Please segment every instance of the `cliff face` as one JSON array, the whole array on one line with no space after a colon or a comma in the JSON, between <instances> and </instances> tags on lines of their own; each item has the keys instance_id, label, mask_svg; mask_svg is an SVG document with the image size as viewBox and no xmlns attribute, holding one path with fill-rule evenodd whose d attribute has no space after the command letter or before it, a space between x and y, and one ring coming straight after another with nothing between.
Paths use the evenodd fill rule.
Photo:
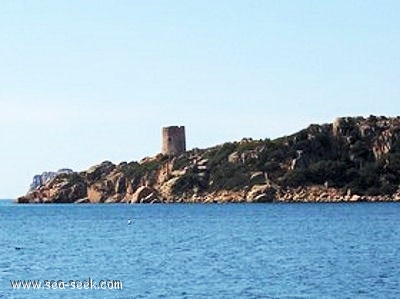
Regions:
<instances>
[{"instance_id":1,"label":"cliff face","mask_svg":"<svg viewBox=\"0 0 400 299\"><path fill-rule=\"evenodd\" d=\"M220 202L323 201L400 201L400 117L392 118L370 116L369 118L337 118L333 124L313 125L295 134L274 140L260 140L244 139L239 142L227 143L207 149L195 149L176 156L160 155L137 162L114 164L108 161L92 167L86 171L59 174L18 199L19 203L38 202L89 202L93 203L110 202L145 203L170 202Z\"/></svg>"}]
</instances>

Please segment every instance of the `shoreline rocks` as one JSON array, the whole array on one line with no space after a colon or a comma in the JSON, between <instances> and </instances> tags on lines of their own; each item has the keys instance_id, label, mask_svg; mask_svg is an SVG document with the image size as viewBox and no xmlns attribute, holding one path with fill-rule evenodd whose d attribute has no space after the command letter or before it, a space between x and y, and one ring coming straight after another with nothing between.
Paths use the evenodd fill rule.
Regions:
<instances>
[{"instance_id":1,"label":"shoreline rocks","mask_svg":"<svg viewBox=\"0 0 400 299\"><path fill-rule=\"evenodd\" d=\"M324 186L312 186L299 188L277 189L267 184L261 185L254 185L249 191L239 190L235 191L229 190L224 190L208 193L201 193L183 197L172 197L164 198L153 188L146 186L141 186L131 195L114 194L110 197L99 198L90 193L86 193L82 185L72 187L66 184L62 185L56 185L56 190L47 190L43 188L32 192L27 195L17 199L18 203L108 203L152 204L157 203L203 203L207 204L212 203L345 203L368 202L400 202L400 189L392 195L362 195L354 194L333 188L327 188Z\"/></svg>"}]
</instances>

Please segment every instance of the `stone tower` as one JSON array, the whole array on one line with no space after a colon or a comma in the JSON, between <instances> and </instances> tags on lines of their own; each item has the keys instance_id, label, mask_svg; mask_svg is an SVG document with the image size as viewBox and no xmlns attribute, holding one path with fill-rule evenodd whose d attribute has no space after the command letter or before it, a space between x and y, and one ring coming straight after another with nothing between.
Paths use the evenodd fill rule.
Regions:
<instances>
[{"instance_id":1,"label":"stone tower","mask_svg":"<svg viewBox=\"0 0 400 299\"><path fill-rule=\"evenodd\" d=\"M171 127L166 127L162 128L162 154L167 155L173 155L181 153L186 151L185 131L185 127L183 126L169 126Z\"/></svg>"}]
</instances>

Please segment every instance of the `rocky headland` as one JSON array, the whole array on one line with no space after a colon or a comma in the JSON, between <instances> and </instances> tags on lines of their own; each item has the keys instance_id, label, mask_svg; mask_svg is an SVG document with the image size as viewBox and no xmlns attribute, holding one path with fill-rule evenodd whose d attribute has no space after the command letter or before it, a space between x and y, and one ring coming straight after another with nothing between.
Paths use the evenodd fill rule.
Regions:
<instances>
[{"instance_id":1,"label":"rocky headland","mask_svg":"<svg viewBox=\"0 0 400 299\"><path fill-rule=\"evenodd\" d=\"M400 117L381 117L371 116L367 118L359 117L348 117L338 118L331 124L313 125L292 135L276 139L254 140L247 138L237 142L231 142L205 149L195 149L176 155L160 155L146 158L139 162L124 162L117 165L107 161L81 172L65 171L35 177L34 182L26 195L17 199L18 203L155 203L270 202L349 202L372 201L400 201Z\"/></svg>"}]
</instances>

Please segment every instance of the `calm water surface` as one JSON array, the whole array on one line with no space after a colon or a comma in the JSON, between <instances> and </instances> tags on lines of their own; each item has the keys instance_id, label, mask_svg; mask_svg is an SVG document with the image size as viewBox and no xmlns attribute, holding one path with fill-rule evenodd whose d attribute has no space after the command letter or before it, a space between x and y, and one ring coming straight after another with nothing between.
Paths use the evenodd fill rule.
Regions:
<instances>
[{"instance_id":1,"label":"calm water surface","mask_svg":"<svg viewBox=\"0 0 400 299\"><path fill-rule=\"evenodd\" d=\"M0 201L0 297L9 298L400 298L400 204L295 204L171 205L17 205L7 201ZM89 277L96 281L103 279L120 280L123 285L123 290L13 290L9 280L27 279L44 280L84 280ZM134 222L127 226L130 217Z\"/></svg>"}]
</instances>

